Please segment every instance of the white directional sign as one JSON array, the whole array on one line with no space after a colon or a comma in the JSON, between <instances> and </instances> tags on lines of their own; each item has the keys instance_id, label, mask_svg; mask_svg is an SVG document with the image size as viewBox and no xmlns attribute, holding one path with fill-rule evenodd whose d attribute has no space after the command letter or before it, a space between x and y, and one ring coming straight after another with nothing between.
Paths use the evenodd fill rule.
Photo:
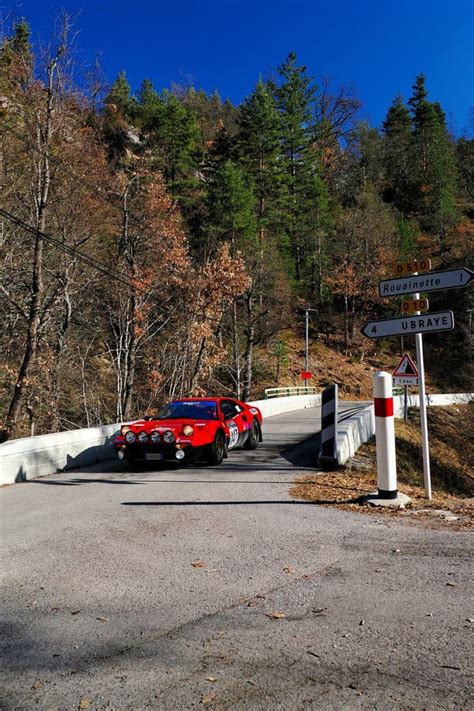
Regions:
<instances>
[{"instance_id":1,"label":"white directional sign","mask_svg":"<svg viewBox=\"0 0 474 711\"><path fill-rule=\"evenodd\" d=\"M379 295L382 297L393 297L422 292L430 292L440 290L466 287L474 277L474 272L467 268L463 267L459 269L434 272L411 276L379 281Z\"/></svg>"},{"instance_id":2,"label":"white directional sign","mask_svg":"<svg viewBox=\"0 0 474 711\"><path fill-rule=\"evenodd\" d=\"M374 339L392 336L449 330L453 329L454 325L453 311L438 312L392 319L384 319L376 321L372 321L365 324L361 331L366 336Z\"/></svg>"}]
</instances>

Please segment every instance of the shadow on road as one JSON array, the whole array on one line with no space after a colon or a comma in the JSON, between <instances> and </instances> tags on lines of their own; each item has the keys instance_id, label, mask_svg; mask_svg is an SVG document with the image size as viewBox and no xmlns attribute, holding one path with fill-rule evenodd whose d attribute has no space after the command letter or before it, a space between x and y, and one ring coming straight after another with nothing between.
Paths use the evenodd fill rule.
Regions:
<instances>
[{"instance_id":1,"label":"shadow on road","mask_svg":"<svg viewBox=\"0 0 474 711\"><path fill-rule=\"evenodd\" d=\"M229 459L214 469L206 468L206 472L215 471L217 476L227 473L241 474L256 472L266 473L276 472L281 473L294 472L296 467L299 472L315 472L317 454L319 450L320 434L318 433L282 451L277 443L267 443L252 453L241 450L229 454ZM115 459L87 467L88 476L78 477L71 477L64 473L64 478L41 478L32 480L28 483L52 486L75 486L86 484L142 485L153 481L159 483L171 483L167 480L151 479L146 474L154 474L166 471L180 473L197 471L204 468L198 461L184 466L170 462L156 463L142 463L129 466ZM216 479L210 479L204 483L218 483ZM133 479L134 474L142 476L141 480ZM109 475L95 478L95 473ZM291 482L262 482L260 483L293 483ZM233 483L248 483L233 480ZM186 481L179 478L176 483ZM219 483L229 483L221 480Z\"/></svg>"},{"instance_id":2,"label":"shadow on road","mask_svg":"<svg viewBox=\"0 0 474 711\"><path fill-rule=\"evenodd\" d=\"M171 507L202 506L259 505L295 505L312 506L338 504L350 503L354 503L354 499L345 501L337 500L314 500L310 501L298 500L248 500L240 501L236 500L230 501L165 501L161 502L151 501L136 501L122 502L121 505L126 506L140 506Z\"/></svg>"},{"instance_id":3,"label":"shadow on road","mask_svg":"<svg viewBox=\"0 0 474 711\"><path fill-rule=\"evenodd\" d=\"M73 479L62 480L40 479L28 481L30 483L35 484L48 485L69 486L73 486L81 484L93 483L94 484L98 483L120 485L135 485L148 483L145 481L135 481L137 480L110 478L112 479L100 478L71 478Z\"/></svg>"}]
</instances>

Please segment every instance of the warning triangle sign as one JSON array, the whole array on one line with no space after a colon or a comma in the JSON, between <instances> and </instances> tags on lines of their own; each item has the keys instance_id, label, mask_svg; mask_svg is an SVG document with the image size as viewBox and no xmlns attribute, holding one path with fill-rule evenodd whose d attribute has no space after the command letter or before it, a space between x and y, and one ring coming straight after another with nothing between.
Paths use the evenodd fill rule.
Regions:
<instances>
[{"instance_id":1,"label":"warning triangle sign","mask_svg":"<svg viewBox=\"0 0 474 711\"><path fill-rule=\"evenodd\" d=\"M416 366L414 362L408 353L405 353L394 371L392 375L395 377L398 376L410 377L417 378L419 374Z\"/></svg>"}]
</instances>

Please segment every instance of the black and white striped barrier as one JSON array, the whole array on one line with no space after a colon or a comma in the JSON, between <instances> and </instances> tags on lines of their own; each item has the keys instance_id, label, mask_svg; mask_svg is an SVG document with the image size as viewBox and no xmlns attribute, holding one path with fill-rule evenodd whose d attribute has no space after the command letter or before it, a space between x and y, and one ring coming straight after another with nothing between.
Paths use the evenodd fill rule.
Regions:
<instances>
[{"instance_id":1,"label":"black and white striped barrier","mask_svg":"<svg viewBox=\"0 0 474 711\"><path fill-rule=\"evenodd\" d=\"M321 445L317 464L324 469L333 469L338 466L337 447L337 443L336 439L337 435L338 407L338 384L333 384L324 390L322 394L321 433Z\"/></svg>"}]
</instances>

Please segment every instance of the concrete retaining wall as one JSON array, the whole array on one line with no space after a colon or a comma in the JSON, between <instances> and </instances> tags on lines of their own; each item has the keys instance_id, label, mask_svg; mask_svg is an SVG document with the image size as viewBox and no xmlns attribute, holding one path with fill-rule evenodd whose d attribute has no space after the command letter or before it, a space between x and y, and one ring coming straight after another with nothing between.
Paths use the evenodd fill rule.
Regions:
<instances>
[{"instance_id":1,"label":"concrete retaining wall","mask_svg":"<svg viewBox=\"0 0 474 711\"><path fill-rule=\"evenodd\" d=\"M474 400L474 393L458 393L456 394L430 394L426 395L426 402L427 406L446 406L454 404L465 404L473 400ZM394 396L394 409L396 417L403 417L404 413L404 396ZM420 407L420 398L418 394L408 394L408 407Z\"/></svg>"},{"instance_id":2,"label":"concrete retaining wall","mask_svg":"<svg viewBox=\"0 0 474 711\"><path fill-rule=\"evenodd\" d=\"M15 483L47 475L55 472L87 465L99 461L104 461L114 457L113 436L118 430L118 425L112 424L100 427L80 429L13 440L0 444L0 485Z\"/></svg>"},{"instance_id":3,"label":"concrete retaining wall","mask_svg":"<svg viewBox=\"0 0 474 711\"><path fill-rule=\"evenodd\" d=\"M374 406L370 405L357 413L339 422L337 426L336 444L338 465L344 465L349 458L353 456L359 447L364 443L370 440L375 433L375 425Z\"/></svg>"},{"instance_id":4,"label":"concrete retaining wall","mask_svg":"<svg viewBox=\"0 0 474 711\"><path fill-rule=\"evenodd\" d=\"M260 400L247 404L254 405L260 409L264 418L292 411L319 406L321 403L321 394L310 394L312 395L288 396L290 397L273 398L265 400Z\"/></svg>"},{"instance_id":5,"label":"concrete retaining wall","mask_svg":"<svg viewBox=\"0 0 474 711\"><path fill-rule=\"evenodd\" d=\"M0 444L0 485L10 484L36 478L60 471L79 467L115 458L113 444L114 434L118 432L119 424L113 424L100 427L80 429L14 440ZM263 400L252 403L261 409L264 417L267 417L294 410L317 406L320 402L320 395L303 395Z\"/></svg>"},{"instance_id":6,"label":"concrete retaining wall","mask_svg":"<svg viewBox=\"0 0 474 711\"><path fill-rule=\"evenodd\" d=\"M362 444L370 440L375 434L375 423L373 406L372 405L338 424L337 433L337 454L338 462L341 466L352 456ZM459 393L457 394L435 394L426 396L427 406L445 406L455 404L464 404L474 400L474 393ZM404 397L394 396L394 416L400 418L404 416ZM408 407L419 407L420 401L419 395L410 395L408 399Z\"/></svg>"}]
</instances>

